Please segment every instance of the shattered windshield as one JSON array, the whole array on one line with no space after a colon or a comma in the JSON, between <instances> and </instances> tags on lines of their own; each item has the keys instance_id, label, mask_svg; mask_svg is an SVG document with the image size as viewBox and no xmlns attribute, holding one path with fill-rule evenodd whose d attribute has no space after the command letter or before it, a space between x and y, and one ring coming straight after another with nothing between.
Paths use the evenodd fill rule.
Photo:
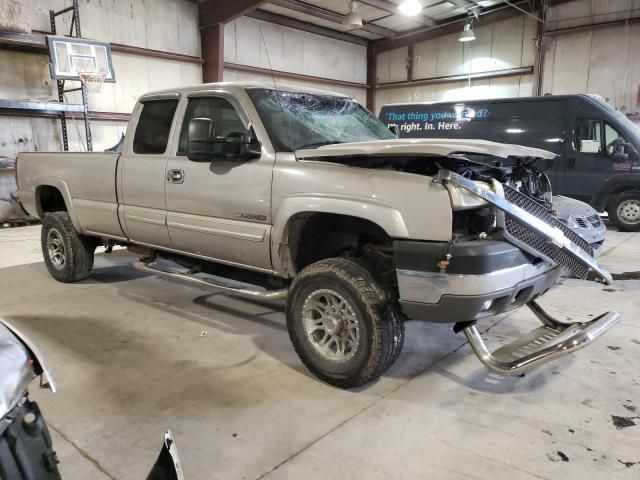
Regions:
<instances>
[{"instance_id":1,"label":"shattered windshield","mask_svg":"<svg viewBox=\"0 0 640 480\"><path fill-rule=\"evenodd\" d=\"M252 89L248 92L277 150L282 151L292 151L308 148L315 148L325 145L352 142L394 139L395 135L379 120L354 100L347 97L291 92L273 89Z\"/></svg>"}]
</instances>

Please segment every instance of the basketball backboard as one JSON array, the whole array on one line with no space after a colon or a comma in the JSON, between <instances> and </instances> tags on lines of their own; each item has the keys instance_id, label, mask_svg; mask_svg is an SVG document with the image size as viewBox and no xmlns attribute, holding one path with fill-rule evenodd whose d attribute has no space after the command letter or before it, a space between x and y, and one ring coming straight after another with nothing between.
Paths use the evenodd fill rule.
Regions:
<instances>
[{"instance_id":1,"label":"basketball backboard","mask_svg":"<svg viewBox=\"0 0 640 480\"><path fill-rule=\"evenodd\" d=\"M80 80L79 73L88 72L99 72L105 74L104 82L115 83L115 75L112 64L110 47L109 43L72 37L52 36L47 36L50 59L51 77L56 80Z\"/></svg>"}]
</instances>

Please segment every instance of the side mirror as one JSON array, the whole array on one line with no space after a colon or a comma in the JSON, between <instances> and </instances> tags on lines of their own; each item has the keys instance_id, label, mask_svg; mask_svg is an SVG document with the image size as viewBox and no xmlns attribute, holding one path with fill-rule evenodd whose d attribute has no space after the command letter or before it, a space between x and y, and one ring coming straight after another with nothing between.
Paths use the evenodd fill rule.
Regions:
<instances>
[{"instance_id":1,"label":"side mirror","mask_svg":"<svg viewBox=\"0 0 640 480\"><path fill-rule=\"evenodd\" d=\"M210 161L214 156L213 145L216 140L215 133L215 126L213 120L206 118L194 118L189 122L188 133L188 138L187 155L190 160L200 162Z\"/></svg>"},{"instance_id":2,"label":"side mirror","mask_svg":"<svg viewBox=\"0 0 640 480\"><path fill-rule=\"evenodd\" d=\"M256 137L253 128L249 127L248 131L242 132L234 133L225 138L226 147L225 151L227 159L228 158L252 159L261 157L262 146Z\"/></svg>"},{"instance_id":3,"label":"side mirror","mask_svg":"<svg viewBox=\"0 0 640 480\"><path fill-rule=\"evenodd\" d=\"M629 158L629 152L632 151L631 144L627 142L624 139L620 138L615 140L610 144L606 147L610 150L608 152L616 161L627 161Z\"/></svg>"},{"instance_id":4,"label":"side mirror","mask_svg":"<svg viewBox=\"0 0 640 480\"><path fill-rule=\"evenodd\" d=\"M240 148L240 155L250 159L259 158L262 153L262 146L256 136L254 131L252 127L250 126L246 133L243 136L243 143Z\"/></svg>"},{"instance_id":5,"label":"side mirror","mask_svg":"<svg viewBox=\"0 0 640 480\"><path fill-rule=\"evenodd\" d=\"M391 132L398 138L399 138L399 129L397 125L391 125L388 127Z\"/></svg>"}]
</instances>

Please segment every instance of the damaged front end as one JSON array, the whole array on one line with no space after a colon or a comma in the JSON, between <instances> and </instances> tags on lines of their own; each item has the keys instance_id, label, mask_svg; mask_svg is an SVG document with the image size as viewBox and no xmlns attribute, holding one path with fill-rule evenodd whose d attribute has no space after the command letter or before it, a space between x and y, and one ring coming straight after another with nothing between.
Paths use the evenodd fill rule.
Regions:
<instances>
[{"instance_id":1,"label":"damaged front end","mask_svg":"<svg viewBox=\"0 0 640 480\"><path fill-rule=\"evenodd\" d=\"M535 300L556 284L561 275L609 284L613 281L611 275L599 265L588 242L559 221L543 203L526 195L512 187L491 179L491 183L475 181L443 168L433 180L445 186L450 193L452 204L461 206L472 204L469 194L492 212L492 230L479 236L475 243L476 255L484 249L483 240L501 243L494 265L501 263L504 268L481 274L459 274L443 268L438 274L427 274L431 284L445 283L445 289L462 300L456 287L471 284L470 290L486 288L486 294L478 294L476 305L484 301L482 310L501 313L526 304L543 326L491 353L476 327L476 323L482 312L470 311L471 317L466 320L458 319L453 331L464 333L479 359L489 368L503 374L517 374L586 346L620 321L618 312L607 312L587 323L567 323L556 320L541 308ZM495 292L506 293L497 297L500 307L491 307L496 301ZM519 255L515 248L529 260L515 260ZM398 271L399 283L402 291L402 272ZM451 263L454 254L449 254L446 267ZM444 293L438 303L446 298Z\"/></svg>"}]
</instances>

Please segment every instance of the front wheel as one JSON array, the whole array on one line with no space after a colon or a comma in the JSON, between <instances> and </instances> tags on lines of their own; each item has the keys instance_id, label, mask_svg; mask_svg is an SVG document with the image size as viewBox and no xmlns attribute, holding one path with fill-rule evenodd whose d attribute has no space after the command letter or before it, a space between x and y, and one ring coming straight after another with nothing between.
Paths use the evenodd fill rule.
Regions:
<instances>
[{"instance_id":1,"label":"front wheel","mask_svg":"<svg viewBox=\"0 0 640 480\"><path fill-rule=\"evenodd\" d=\"M343 258L333 258L320 261L305 268L295 279L288 297L286 312L288 331L295 350L307 368L320 379L341 388L354 388L377 378L393 364L398 357L404 341L404 323L388 300L387 296L366 269L357 263Z\"/></svg>"},{"instance_id":2,"label":"front wheel","mask_svg":"<svg viewBox=\"0 0 640 480\"><path fill-rule=\"evenodd\" d=\"M619 229L623 231L633 232L640 231L640 192L636 191L629 191L618 195L613 198L609 205L608 212L610 221Z\"/></svg>"},{"instance_id":3,"label":"front wheel","mask_svg":"<svg viewBox=\"0 0 640 480\"><path fill-rule=\"evenodd\" d=\"M69 283L80 281L88 277L93 267L95 249L96 245L93 239L79 235L75 229L67 212L46 213L42 219L41 244L44 260L50 275L60 282Z\"/></svg>"}]
</instances>

